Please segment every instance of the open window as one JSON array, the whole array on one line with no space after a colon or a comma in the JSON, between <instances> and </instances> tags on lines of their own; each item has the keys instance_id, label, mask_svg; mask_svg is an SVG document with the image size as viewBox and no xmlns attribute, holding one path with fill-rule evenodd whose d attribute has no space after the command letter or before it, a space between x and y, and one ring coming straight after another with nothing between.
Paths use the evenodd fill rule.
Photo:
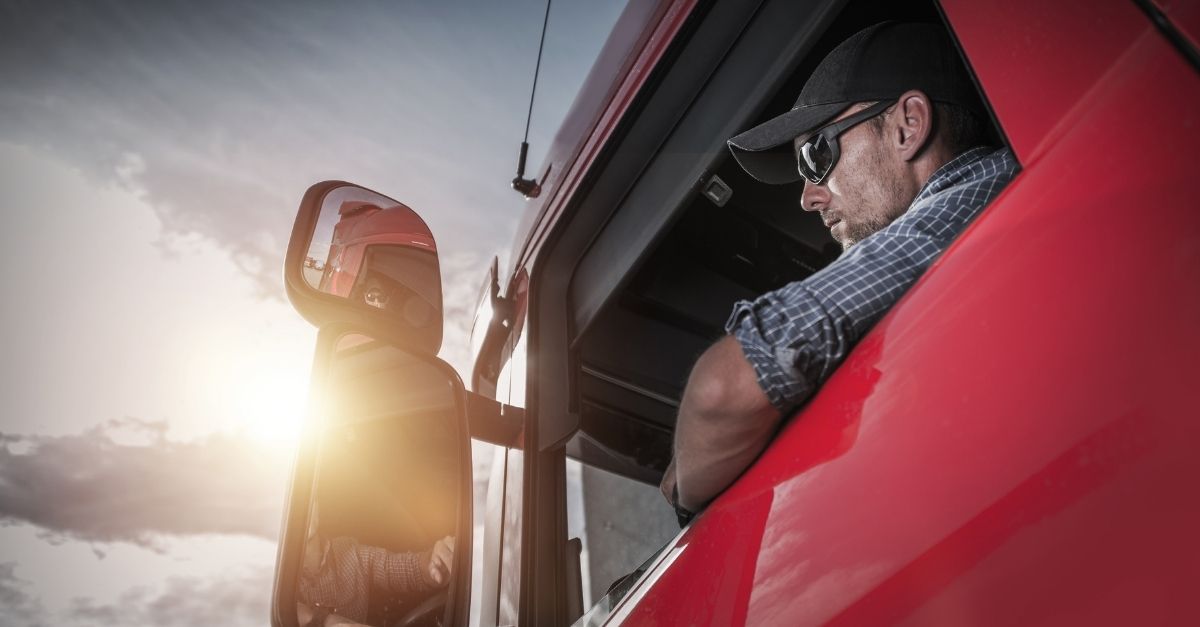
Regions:
<instances>
[{"instance_id":1,"label":"open window","mask_svg":"<svg viewBox=\"0 0 1200 627\"><path fill-rule=\"evenodd\" d=\"M889 19L942 22L937 6L930 0L857 0L849 2L810 2L805 9L765 1L680 114L669 121L674 125L632 184L624 190L598 236L590 240L573 269L568 290L570 328L571 404L580 424L566 444L568 456L580 462L584 488L581 499L591 573L630 572L668 538L673 515L654 489L669 461L676 413L689 370L697 357L720 336L734 303L806 278L837 258L842 251L817 216L798 207L802 185L770 186L753 181L735 162L724 147L726 138L789 109L813 69L833 47L861 28ZM640 519L626 523L643 531L641 537L627 538L623 525L594 525L615 499L635 499L641 506L621 510ZM588 496L588 478L605 487L601 497ZM992 144L1002 145L1003 135L994 127ZM695 38L704 37L707 23L697 27ZM657 114L652 102L641 117ZM674 87L668 75L662 89Z\"/></svg>"},{"instance_id":2,"label":"open window","mask_svg":"<svg viewBox=\"0 0 1200 627\"><path fill-rule=\"evenodd\" d=\"M667 185L644 175L579 261L570 289L575 334L572 341L580 428L568 443L568 456L645 483L657 483L670 458L670 441L678 405L688 373L697 356L721 335L733 303L805 278L837 258L841 250L816 215L798 208L802 184L775 186L761 184L747 175L726 152L724 134L700 141L714 149L688 154L700 176L669 204L650 205L667 197L640 192ZM838 43L865 26L889 19L941 21L936 6L928 0L885 1L859 0L842 5L793 63L795 70L764 92L756 114L735 127L742 130L788 110L814 66ZM692 107L739 110L728 103L732 95L704 91ZM679 163L681 155L664 149L646 169L648 173L664 162ZM736 47L724 64L737 62ZM999 145L1002 136L994 129L993 142ZM636 246L639 236L647 241L647 246ZM752 74L753 66L740 69Z\"/></svg>"}]
</instances>

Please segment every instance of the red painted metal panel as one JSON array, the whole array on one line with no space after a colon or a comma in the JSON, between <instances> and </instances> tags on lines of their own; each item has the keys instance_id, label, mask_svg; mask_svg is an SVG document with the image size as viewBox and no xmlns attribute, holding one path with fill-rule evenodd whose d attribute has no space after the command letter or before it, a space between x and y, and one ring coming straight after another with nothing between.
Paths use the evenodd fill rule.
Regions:
<instances>
[{"instance_id":1,"label":"red painted metal panel","mask_svg":"<svg viewBox=\"0 0 1200 627\"><path fill-rule=\"evenodd\" d=\"M1085 109L1096 104L1092 91L1133 41L1144 32L1148 21L1131 0L1057 0L1050 2L995 0L951 0L943 2L943 9L1018 158L1025 165L1032 165L1068 129L1076 107Z\"/></svg>"},{"instance_id":2,"label":"red painted metal panel","mask_svg":"<svg viewBox=\"0 0 1200 627\"><path fill-rule=\"evenodd\" d=\"M1133 6L1089 2L1066 24L1069 11L1033 3L972 4L981 15L968 15L957 2L946 8L969 54L1011 137L1028 159L1025 170L862 343L749 471L711 506L677 542L678 554L641 584L625 624L876 624L1093 625L1200 624L1200 604L1192 593L1200 575L1200 454L1200 216L1195 199L1195 178L1200 169L1200 77ZM1001 50L999 39L1025 43ZM1052 67L1027 67L1036 56Z\"/></svg>"}]
</instances>

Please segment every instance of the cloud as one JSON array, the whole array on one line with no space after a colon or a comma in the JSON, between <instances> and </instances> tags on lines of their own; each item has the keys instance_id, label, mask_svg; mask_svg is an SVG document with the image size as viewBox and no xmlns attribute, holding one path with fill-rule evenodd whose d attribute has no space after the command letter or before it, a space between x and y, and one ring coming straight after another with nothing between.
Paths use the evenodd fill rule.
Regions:
<instances>
[{"instance_id":1,"label":"cloud","mask_svg":"<svg viewBox=\"0 0 1200 627\"><path fill-rule=\"evenodd\" d=\"M166 438L166 423L131 420L113 421L78 434L63 436L16 436L0 434L0 522L27 522L40 527L50 541L127 542L158 550L157 538L201 534L240 534L273 540L277 537L287 466L281 455L268 454L263 445L243 437L216 435L193 441L176 441ZM136 442L121 441L131 436Z\"/></svg>"},{"instance_id":2,"label":"cloud","mask_svg":"<svg viewBox=\"0 0 1200 627\"><path fill-rule=\"evenodd\" d=\"M491 261L476 253L468 252L459 252L440 256L440 268L443 279L443 347L439 357L454 366L469 387L471 360L469 338L478 298Z\"/></svg>"},{"instance_id":3,"label":"cloud","mask_svg":"<svg viewBox=\"0 0 1200 627\"><path fill-rule=\"evenodd\" d=\"M215 579L204 579L193 577L173 577L166 580L162 588L156 590L143 587L135 587L121 594L113 603L102 603L89 598L75 598L65 613L70 620L85 625L165 625L205 627L211 625L261 625L268 622L270 597L273 577L271 569L253 568Z\"/></svg>"},{"instance_id":4,"label":"cloud","mask_svg":"<svg viewBox=\"0 0 1200 627\"><path fill-rule=\"evenodd\" d=\"M29 583L19 578L15 574L16 564L11 562L0 563L0 627L21 625L26 627L30 627L51 624L45 620L45 610L40 599L28 593Z\"/></svg>"},{"instance_id":5,"label":"cloud","mask_svg":"<svg viewBox=\"0 0 1200 627\"><path fill-rule=\"evenodd\" d=\"M136 586L128 589L109 602L102 602L90 597L74 597L66 607L53 610L46 607L40 598L28 592L30 584L14 575L16 564L0 562L0 627L42 627L48 625L128 625L133 627L166 625L200 627L214 624L257 626L268 622L273 573L270 567L236 565L220 578L206 578L187 576L168 577L159 586Z\"/></svg>"},{"instance_id":6,"label":"cloud","mask_svg":"<svg viewBox=\"0 0 1200 627\"><path fill-rule=\"evenodd\" d=\"M0 11L0 140L47 148L99 184L119 183L141 195L161 219L163 249L169 251L188 237L199 236L216 241L255 282L263 294L281 296L280 269L296 206L306 186L323 179L346 178L397 196L423 213L437 233L452 234L451 247L492 249L506 244L522 205L507 187L524 120L525 88L514 85L504 59L520 54L532 60L535 42L511 35L536 29L508 7L491 3L438 7L380 5L375 3L250 6L237 2L116 2L102 1L7 4ZM553 85L542 88L553 97Z\"/></svg>"}]
</instances>

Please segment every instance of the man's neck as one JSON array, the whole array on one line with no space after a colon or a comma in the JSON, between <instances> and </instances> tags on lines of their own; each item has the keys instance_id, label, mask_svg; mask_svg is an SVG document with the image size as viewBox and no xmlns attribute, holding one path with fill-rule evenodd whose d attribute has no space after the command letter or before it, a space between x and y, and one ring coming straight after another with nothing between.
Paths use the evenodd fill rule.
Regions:
<instances>
[{"instance_id":1,"label":"man's neck","mask_svg":"<svg viewBox=\"0 0 1200 627\"><path fill-rule=\"evenodd\" d=\"M919 190L923 188L935 172L956 156L944 147L940 142L930 146L915 159L911 167L912 179L915 184L914 189Z\"/></svg>"}]
</instances>

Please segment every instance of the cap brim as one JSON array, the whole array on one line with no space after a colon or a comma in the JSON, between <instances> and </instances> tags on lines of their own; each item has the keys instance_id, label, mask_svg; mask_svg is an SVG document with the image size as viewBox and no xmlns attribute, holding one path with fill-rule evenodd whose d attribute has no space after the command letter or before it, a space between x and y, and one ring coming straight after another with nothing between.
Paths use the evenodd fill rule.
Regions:
<instances>
[{"instance_id":1,"label":"cap brim","mask_svg":"<svg viewBox=\"0 0 1200 627\"><path fill-rule=\"evenodd\" d=\"M797 169L792 143L794 138L818 128L835 117L853 103L832 103L798 107L738 135L728 140L727 144L740 166L755 179L768 184L784 184L796 182L802 178Z\"/></svg>"}]
</instances>

